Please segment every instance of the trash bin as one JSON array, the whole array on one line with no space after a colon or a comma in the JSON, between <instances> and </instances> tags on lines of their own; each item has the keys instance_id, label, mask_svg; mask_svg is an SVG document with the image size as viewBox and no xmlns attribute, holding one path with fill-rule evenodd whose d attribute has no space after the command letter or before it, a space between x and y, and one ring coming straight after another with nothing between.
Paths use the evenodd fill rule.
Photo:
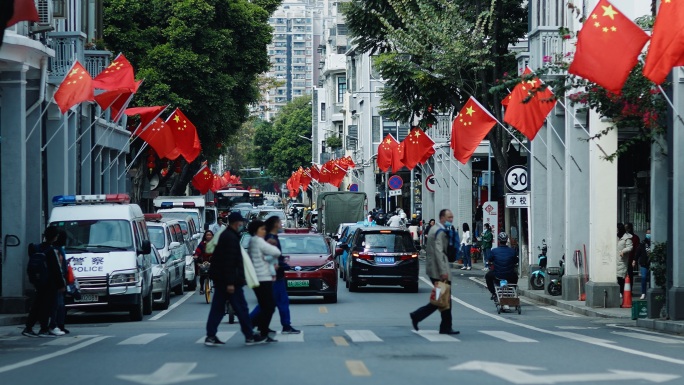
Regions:
<instances>
[{"instance_id":1,"label":"trash bin","mask_svg":"<svg viewBox=\"0 0 684 385\"><path fill-rule=\"evenodd\" d=\"M636 320L638 318L647 318L648 314L647 300L633 300L632 303L632 309L631 307L632 313L632 320Z\"/></svg>"}]
</instances>

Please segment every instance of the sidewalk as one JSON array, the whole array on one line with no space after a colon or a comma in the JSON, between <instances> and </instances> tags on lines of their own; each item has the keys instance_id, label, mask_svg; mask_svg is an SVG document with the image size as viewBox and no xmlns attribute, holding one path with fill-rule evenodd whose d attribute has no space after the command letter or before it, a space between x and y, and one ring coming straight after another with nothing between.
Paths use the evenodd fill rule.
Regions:
<instances>
[{"instance_id":1,"label":"sidewalk","mask_svg":"<svg viewBox=\"0 0 684 385\"><path fill-rule=\"evenodd\" d=\"M520 295L539 302L550 305L579 314L592 317L613 318L620 319L626 321L631 321L631 308L593 308L585 306L585 301L567 301L562 299L562 296L552 296L541 290L532 290L528 289L528 283L527 279L521 279L518 284ZM684 334L684 321L678 321L659 319L638 319L634 321L636 326L658 331L677 334ZM475 277L482 277L484 280L484 264L480 261L473 263L471 270L460 270L461 265L457 263L452 264L452 273Z\"/></svg>"}]
</instances>

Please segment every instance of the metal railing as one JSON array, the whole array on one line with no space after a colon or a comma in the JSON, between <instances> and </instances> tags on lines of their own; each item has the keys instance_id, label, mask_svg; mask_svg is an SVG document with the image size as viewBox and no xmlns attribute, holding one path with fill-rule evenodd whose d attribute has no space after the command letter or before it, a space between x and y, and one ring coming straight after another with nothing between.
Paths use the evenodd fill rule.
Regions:
<instances>
[{"instance_id":1,"label":"metal railing","mask_svg":"<svg viewBox=\"0 0 684 385\"><path fill-rule=\"evenodd\" d=\"M528 38L529 44L529 63L533 70L540 68L563 59L563 37L560 35L558 26L539 26L530 33ZM556 74L560 74L560 72L555 73L548 73L551 75Z\"/></svg>"},{"instance_id":2,"label":"metal railing","mask_svg":"<svg viewBox=\"0 0 684 385\"><path fill-rule=\"evenodd\" d=\"M86 40L86 35L81 32L73 32L52 32L48 33L50 40L49 45L55 52L55 58L50 58L49 65L49 74L51 83L60 83L73 64L76 59L83 64L85 62L84 47Z\"/></svg>"},{"instance_id":3,"label":"metal railing","mask_svg":"<svg viewBox=\"0 0 684 385\"><path fill-rule=\"evenodd\" d=\"M93 78L100 74L106 67L110 64L111 52L103 50L85 50L84 56L85 60L84 66Z\"/></svg>"},{"instance_id":4,"label":"metal railing","mask_svg":"<svg viewBox=\"0 0 684 385\"><path fill-rule=\"evenodd\" d=\"M451 136L451 123L449 115L441 115L437 117L437 123L433 125L433 127L427 129L426 132L435 143L444 143L449 141Z\"/></svg>"}]
</instances>

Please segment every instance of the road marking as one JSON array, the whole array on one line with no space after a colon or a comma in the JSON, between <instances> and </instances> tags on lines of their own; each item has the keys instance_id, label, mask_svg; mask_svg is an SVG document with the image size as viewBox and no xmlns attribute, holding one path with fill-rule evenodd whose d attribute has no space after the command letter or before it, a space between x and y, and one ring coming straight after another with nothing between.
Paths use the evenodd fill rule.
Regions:
<instances>
[{"instance_id":1,"label":"road marking","mask_svg":"<svg viewBox=\"0 0 684 385\"><path fill-rule=\"evenodd\" d=\"M346 365L348 369L353 376L371 376L371 373L362 361L354 360L347 360Z\"/></svg>"},{"instance_id":2,"label":"road marking","mask_svg":"<svg viewBox=\"0 0 684 385\"><path fill-rule=\"evenodd\" d=\"M370 330L345 330L345 333L351 338L352 342L383 342L383 340L381 339Z\"/></svg>"},{"instance_id":3,"label":"road marking","mask_svg":"<svg viewBox=\"0 0 684 385\"><path fill-rule=\"evenodd\" d=\"M426 339L431 342L460 342L460 340L450 335L444 334L439 334L439 332L435 330L422 330L418 331L412 330L412 332Z\"/></svg>"},{"instance_id":4,"label":"road marking","mask_svg":"<svg viewBox=\"0 0 684 385\"><path fill-rule=\"evenodd\" d=\"M85 339L90 338L98 337L100 335L76 335L78 336L69 337L63 336L59 338L52 339L51 341L42 344L40 345L47 346L68 346L80 342Z\"/></svg>"},{"instance_id":5,"label":"road marking","mask_svg":"<svg viewBox=\"0 0 684 385\"><path fill-rule=\"evenodd\" d=\"M332 328L336 326L335 323L326 323L323 325L327 328Z\"/></svg>"},{"instance_id":6,"label":"road marking","mask_svg":"<svg viewBox=\"0 0 684 385\"><path fill-rule=\"evenodd\" d=\"M77 345L72 346L62 350L23 361L13 364L0 367L0 373L6 372L23 367L33 365L40 362L53 358L58 357L83 348L101 341L110 337L106 336L101 336L83 342Z\"/></svg>"},{"instance_id":7,"label":"road marking","mask_svg":"<svg viewBox=\"0 0 684 385\"><path fill-rule=\"evenodd\" d=\"M131 337L120 342L116 345L142 345L150 343L154 340L164 336L169 333L147 333Z\"/></svg>"},{"instance_id":8,"label":"road marking","mask_svg":"<svg viewBox=\"0 0 684 385\"><path fill-rule=\"evenodd\" d=\"M230 331L225 331L223 332L217 332L217 336L220 341L225 342L231 338L236 334L236 332ZM201 337L195 342L198 343L204 343L206 337Z\"/></svg>"},{"instance_id":9,"label":"road marking","mask_svg":"<svg viewBox=\"0 0 684 385\"><path fill-rule=\"evenodd\" d=\"M328 310L326 306L322 306L320 307L319 308L319 313L326 314L328 313Z\"/></svg>"},{"instance_id":10,"label":"road marking","mask_svg":"<svg viewBox=\"0 0 684 385\"><path fill-rule=\"evenodd\" d=\"M281 342L304 342L304 331L302 331L298 334L283 334L279 332L277 336L277 340Z\"/></svg>"},{"instance_id":11,"label":"road marking","mask_svg":"<svg viewBox=\"0 0 684 385\"><path fill-rule=\"evenodd\" d=\"M167 309L160 312L156 315L150 318L149 317L149 321L155 321L159 319L167 314L179 306L195 294L195 292L188 292L188 293L184 295L184 297L179 300L172 305Z\"/></svg>"},{"instance_id":12,"label":"road marking","mask_svg":"<svg viewBox=\"0 0 684 385\"><path fill-rule=\"evenodd\" d=\"M334 342L337 346L349 346L349 344L345 338L341 336L333 336L332 338Z\"/></svg>"},{"instance_id":13,"label":"road marking","mask_svg":"<svg viewBox=\"0 0 684 385\"><path fill-rule=\"evenodd\" d=\"M166 363L154 372L150 374L132 375L117 375L117 378L145 385L161 385L172 384L216 377L216 374L190 374L191 371L195 369L197 363L194 362L190 363Z\"/></svg>"},{"instance_id":14,"label":"road marking","mask_svg":"<svg viewBox=\"0 0 684 385\"><path fill-rule=\"evenodd\" d=\"M619 332L613 331L612 334L620 335L633 338L638 339L666 344L684 344L684 341L671 338L661 337L653 335L649 335L633 332Z\"/></svg>"},{"instance_id":15,"label":"road marking","mask_svg":"<svg viewBox=\"0 0 684 385\"><path fill-rule=\"evenodd\" d=\"M670 339L675 339L679 340L684 341L684 337L677 336L669 334L665 334L660 332L642 329L637 327L633 327L614 324L608 324L605 326L621 329L635 331L644 334L649 334L662 336L666 337Z\"/></svg>"},{"instance_id":16,"label":"road marking","mask_svg":"<svg viewBox=\"0 0 684 385\"><path fill-rule=\"evenodd\" d=\"M535 340L503 331L494 331L480 330L479 332L496 338L501 339L508 342L519 343L534 343L539 342Z\"/></svg>"},{"instance_id":17,"label":"road marking","mask_svg":"<svg viewBox=\"0 0 684 385\"><path fill-rule=\"evenodd\" d=\"M13 341L18 340L24 338L24 337L17 336L14 336L10 337L0 337L0 341Z\"/></svg>"},{"instance_id":18,"label":"road marking","mask_svg":"<svg viewBox=\"0 0 684 385\"><path fill-rule=\"evenodd\" d=\"M604 340L584 338L578 338L579 334L572 333L560 334L554 330L548 330L519 322L491 313L459 299L452 295L451 297L453 301L471 310L480 314L502 322L528 329L537 332L556 336L560 336L569 339L587 343L593 345L630 354L653 359L660 361L672 363L684 366L684 360L682 360L658 354L654 354L619 346L608 343L602 342ZM433 287L432 282L422 276L418 277L430 287Z\"/></svg>"},{"instance_id":19,"label":"road marking","mask_svg":"<svg viewBox=\"0 0 684 385\"><path fill-rule=\"evenodd\" d=\"M556 326L556 328L564 330L590 330L599 329L599 327L594 327L574 326Z\"/></svg>"}]
</instances>

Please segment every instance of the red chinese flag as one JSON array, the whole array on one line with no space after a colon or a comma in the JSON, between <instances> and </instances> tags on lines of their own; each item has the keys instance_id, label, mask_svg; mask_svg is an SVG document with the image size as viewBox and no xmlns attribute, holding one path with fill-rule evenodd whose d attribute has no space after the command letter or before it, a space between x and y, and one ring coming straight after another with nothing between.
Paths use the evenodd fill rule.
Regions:
<instances>
[{"instance_id":1,"label":"red chinese flag","mask_svg":"<svg viewBox=\"0 0 684 385\"><path fill-rule=\"evenodd\" d=\"M497 121L476 99L471 96L454 120L452 124L451 142L450 145L454 153L454 157L465 165L478 146Z\"/></svg>"},{"instance_id":2,"label":"red chinese flag","mask_svg":"<svg viewBox=\"0 0 684 385\"><path fill-rule=\"evenodd\" d=\"M199 155L201 148L196 128L178 107L169 117L166 122L172 129L174 133L180 154L190 163Z\"/></svg>"},{"instance_id":3,"label":"red chinese flag","mask_svg":"<svg viewBox=\"0 0 684 385\"><path fill-rule=\"evenodd\" d=\"M328 161L322 165L320 172L319 182L322 183L329 183L330 181L332 169L331 168L331 161Z\"/></svg>"},{"instance_id":4,"label":"red chinese flag","mask_svg":"<svg viewBox=\"0 0 684 385\"><path fill-rule=\"evenodd\" d=\"M93 79L93 84L95 88L111 91L122 89L127 89L131 91L137 90L136 82L134 78L134 70L130 62L126 59L124 55L120 53L110 64L110 65Z\"/></svg>"},{"instance_id":5,"label":"red chinese flag","mask_svg":"<svg viewBox=\"0 0 684 385\"><path fill-rule=\"evenodd\" d=\"M509 103L513 96L513 92L510 92L505 98L501 100L501 105L505 107L508 107Z\"/></svg>"},{"instance_id":6,"label":"red chinese flag","mask_svg":"<svg viewBox=\"0 0 684 385\"><path fill-rule=\"evenodd\" d=\"M153 106L151 107L140 107L128 108L123 112L128 116L140 115L141 121L140 125L141 129L140 131L142 132L160 116L167 106Z\"/></svg>"},{"instance_id":7,"label":"red chinese flag","mask_svg":"<svg viewBox=\"0 0 684 385\"><path fill-rule=\"evenodd\" d=\"M631 71L636 64L642 49L648 40L648 36L641 28L620 12L607 0L600 0L587 19L578 35L578 39L574 59L569 68L568 72L582 77L616 94L620 94L622 88Z\"/></svg>"},{"instance_id":8,"label":"red chinese flag","mask_svg":"<svg viewBox=\"0 0 684 385\"><path fill-rule=\"evenodd\" d=\"M94 90L92 84L92 78L85 68L76 60L60 85L58 90L54 93L54 98L62 114L66 113L69 109L75 105L85 101L90 101L94 100Z\"/></svg>"},{"instance_id":9,"label":"red chinese flag","mask_svg":"<svg viewBox=\"0 0 684 385\"><path fill-rule=\"evenodd\" d=\"M345 169L354 168L356 167L356 165L352 159L351 156L345 156L344 158L340 159L339 163L341 163Z\"/></svg>"},{"instance_id":10,"label":"red chinese flag","mask_svg":"<svg viewBox=\"0 0 684 385\"><path fill-rule=\"evenodd\" d=\"M313 164L310 168L310 174L312 179L318 181L320 178L320 171L319 167L315 164Z\"/></svg>"},{"instance_id":11,"label":"red chinese flag","mask_svg":"<svg viewBox=\"0 0 684 385\"><path fill-rule=\"evenodd\" d=\"M515 87L511 94L511 99L504 116L504 121L508 123L522 133L530 140L534 138L543 125L546 118L551 111L555 107L556 101L553 94L549 88L540 89L541 82L538 78L534 77L529 80L524 80ZM531 71L526 70L526 75L531 74Z\"/></svg>"},{"instance_id":12,"label":"red chinese flag","mask_svg":"<svg viewBox=\"0 0 684 385\"><path fill-rule=\"evenodd\" d=\"M666 0L660 2L660 7L655 20L650 43L643 71L644 76L648 78L657 84L663 83L666 77L673 67L684 66L684 2L680 0Z\"/></svg>"},{"instance_id":13,"label":"red chinese flag","mask_svg":"<svg viewBox=\"0 0 684 385\"><path fill-rule=\"evenodd\" d=\"M134 135L138 136L146 142L153 148L160 158L164 158L176 148L175 140L170 128L166 125L164 121L159 118L157 118L143 131L144 126L140 125L138 127L134 132Z\"/></svg>"},{"instance_id":14,"label":"red chinese flag","mask_svg":"<svg viewBox=\"0 0 684 385\"><path fill-rule=\"evenodd\" d=\"M5 1L14 1L14 11L11 18L6 25L1 27L4 29L22 21L28 21L39 22L39 16L35 4L34 0L2 0ZM4 17L1 19L5 19Z\"/></svg>"},{"instance_id":15,"label":"red chinese flag","mask_svg":"<svg viewBox=\"0 0 684 385\"><path fill-rule=\"evenodd\" d=\"M419 163L424 163L434 152L433 146L434 142L424 131L416 127L414 127L409 133L402 143L403 144L401 162L410 170L414 168Z\"/></svg>"},{"instance_id":16,"label":"red chinese flag","mask_svg":"<svg viewBox=\"0 0 684 385\"><path fill-rule=\"evenodd\" d=\"M300 177L300 181L302 188L303 192L304 191L308 190L308 188L312 180L312 179L309 168L301 170L303 171Z\"/></svg>"},{"instance_id":17,"label":"red chinese flag","mask_svg":"<svg viewBox=\"0 0 684 385\"><path fill-rule=\"evenodd\" d=\"M344 167L344 162L341 162L341 160L336 160L338 161L333 161L331 168L331 174L329 183L338 188L346 175L347 168Z\"/></svg>"},{"instance_id":18,"label":"red chinese flag","mask_svg":"<svg viewBox=\"0 0 684 385\"><path fill-rule=\"evenodd\" d=\"M378 146L377 155L377 164L379 169L384 172L388 172L388 171L392 166L393 155L395 148L399 146L399 144L394 138L391 134L388 134Z\"/></svg>"},{"instance_id":19,"label":"red chinese flag","mask_svg":"<svg viewBox=\"0 0 684 385\"><path fill-rule=\"evenodd\" d=\"M136 93L142 83L142 81L136 82L133 89L122 88L110 91L103 92L95 96L95 100L102 109L104 110L111 107L111 114L113 121L118 121L123 114L123 110L127 107L131 100L133 95Z\"/></svg>"},{"instance_id":20,"label":"red chinese flag","mask_svg":"<svg viewBox=\"0 0 684 385\"><path fill-rule=\"evenodd\" d=\"M395 173L399 172L404 166L403 162L401 160L402 157L404 152L404 141L403 141L397 145L393 150L392 157L392 172Z\"/></svg>"},{"instance_id":21,"label":"red chinese flag","mask_svg":"<svg viewBox=\"0 0 684 385\"><path fill-rule=\"evenodd\" d=\"M205 164L193 178L192 183L193 187L199 191L202 195L208 192L212 186L214 176L210 169L206 165Z\"/></svg>"}]
</instances>

